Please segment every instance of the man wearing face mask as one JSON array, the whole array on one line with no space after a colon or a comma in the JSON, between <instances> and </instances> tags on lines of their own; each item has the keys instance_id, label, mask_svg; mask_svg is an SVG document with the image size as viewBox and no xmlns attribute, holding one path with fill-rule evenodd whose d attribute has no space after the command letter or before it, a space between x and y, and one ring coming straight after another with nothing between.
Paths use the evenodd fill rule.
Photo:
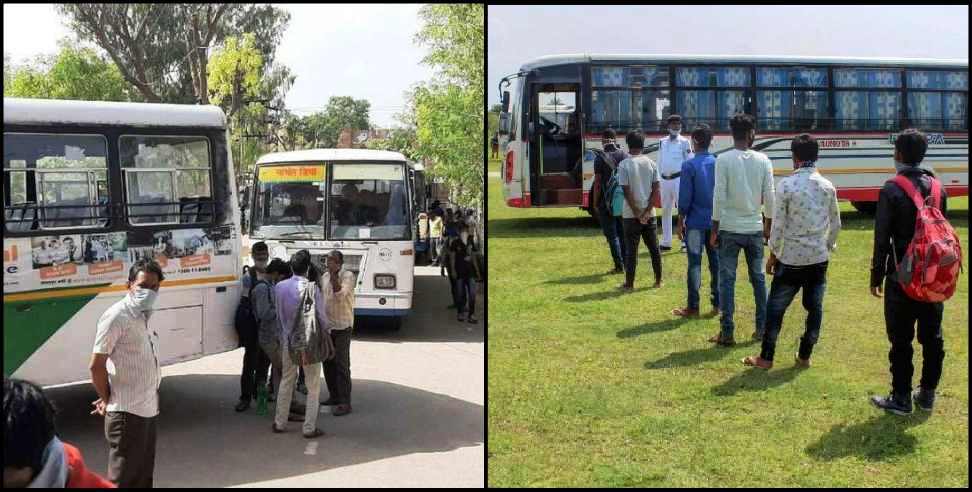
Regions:
<instances>
[{"instance_id":1,"label":"man wearing face mask","mask_svg":"<svg viewBox=\"0 0 972 492\"><path fill-rule=\"evenodd\" d=\"M335 249L327 256L326 263L327 268L321 279L320 284L324 299L327 317L330 321L330 333L335 349L335 358L324 361L324 377L330 397L320 405L336 406L331 413L335 416L345 415L351 412L350 396L352 384L350 372L350 347L354 316L354 300L355 274L343 267L343 254Z\"/></svg>"},{"instance_id":2,"label":"man wearing face mask","mask_svg":"<svg viewBox=\"0 0 972 492\"><path fill-rule=\"evenodd\" d=\"M473 252L468 227L465 223L461 222L458 225L459 236L450 243L450 260L456 278L454 287L458 306L458 321L463 321L466 317L469 324L474 324L479 321L474 317L477 280L480 276L477 265L472 256Z\"/></svg>"},{"instance_id":3,"label":"man wearing face mask","mask_svg":"<svg viewBox=\"0 0 972 492\"><path fill-rule=\"evenodd\" d=\"M662 178L661 183L662 226L663 234L659 249L666 251L671 249L672 241L672 227L673 209L677 207L680 184L680 174L683 162L690 160L694 157L690 141L680 134L681 130L681 116L673 114L669 116L668 121L669 136L661 139L659 149L659 170ZM685 244L683 240L682 250L685 251Z\"/></svg>"},{"instance_id":4,"label":"man wearing face mask","mask_svg":"<svg viewBox=\"0 0 972 492\"><path fill-rule=\"evenodd\" d=\"M109 445L108 479L121 487L152 487L156 441L156 423L159 410L158 390L161 382L158 336L148 325L149 317L157 299L159 287L164 278L161 268L155 261L142 259L131 267L127 284L128 294L108 309L100 318L97 327L90 367L92 381L99 398L93 402L94 410L90 412L104 417L106 439ZM112 363L110 369L107 363L110 358Z\"/></svg>"},{"instance_id":5,"label":"man wearing face mask","mask_svg":"<svg viewBox=\"0 0 972 492\"><path fill-rule=\"evenodd\" d=\"M249 408L251 400L256 398L257 383L266 381L269 368L271 362L259 345L258 334L258 323L250 296L252 288L257 284L257 267L265 270L269 263L269 254L268 247L265 242L261 241L252 245L251 256L255 268L249 268L249 274L243 276L239 314L243 316L249 316L243 326L237 325L241 342L244 348L244 355L240 383L241 391L239 401L234 409L239 413Z\"/></svg>"}]
</instances>

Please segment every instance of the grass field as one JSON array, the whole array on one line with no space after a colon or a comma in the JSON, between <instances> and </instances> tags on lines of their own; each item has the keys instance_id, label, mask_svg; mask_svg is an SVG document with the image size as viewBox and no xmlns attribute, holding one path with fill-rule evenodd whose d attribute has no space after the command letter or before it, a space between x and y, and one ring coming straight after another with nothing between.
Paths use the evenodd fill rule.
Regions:
<instances>
[{"instance_id":1,"label":"grass field","mask_svg":"<svg viewBox=\"0 0 972 492\"><path fill-rule=\"evenodd\" d=\"M968 487L968 276L963 274L957 294L944 306L945 367L934 414L917 411L907 418L884 414L868 404L868 395L887 392L890 386L882 302L868 293L873 221L842 204L844 228L830 266L823 327L810 370L796 370L791 365L806 314L797 298L788 311L779 340L775 368L767 372L744 367L739 359L759 352L759 345L748 338L753 330L754 302L741 257L736 289L736 348L715 348L705 340L718 331L718 318L678 321L669 311L685 304L686 255L675 252L663 254L664 288L648 289L652 275L648 255L642 244L634 294L622 295L616 289L623 277L604 273L613 266L603 236L584 212L577 209L514 209L504 206L498 179L490 178L488 194L489 288L488 313L488 486L577 486L738 487L743 486L826 487ZM968 199L950 200L950 219L960 234L968 263ZM921 348L916 344L916 385L920 374ZM703 289L708 289L708 271L703 264Z\"/></svg>"}]
</instances>

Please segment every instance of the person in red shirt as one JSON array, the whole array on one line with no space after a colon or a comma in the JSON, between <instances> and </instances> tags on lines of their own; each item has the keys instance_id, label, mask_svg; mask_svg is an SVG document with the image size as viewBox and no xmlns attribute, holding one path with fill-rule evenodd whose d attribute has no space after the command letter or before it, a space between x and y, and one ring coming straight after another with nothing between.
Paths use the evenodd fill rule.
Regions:
<instances>
[{"instance_id":1,"label":"person in red shirt","mask_svg":"<svg viewBox=\"0 0 972 492\"><path fill-rule=\"evenodd\" d=\"M86 468L80 451L72 445L60 441L56 435L55 412L53 406L39 387L27 381L4 378L3 403L4 437L4 455L3 488L41 487L58 488L115 488L116 485Z\"/></svg>"}]
</instances>

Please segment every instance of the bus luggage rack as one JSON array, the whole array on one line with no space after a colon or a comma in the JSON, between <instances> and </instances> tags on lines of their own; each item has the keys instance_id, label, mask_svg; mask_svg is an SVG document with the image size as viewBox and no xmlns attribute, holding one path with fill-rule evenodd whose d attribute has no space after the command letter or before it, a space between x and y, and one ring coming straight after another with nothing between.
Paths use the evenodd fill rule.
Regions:
<instances>
[{"instance_id":1,"label":"bus luggage rack","mask_svg":"<svg viewBox=\"0 0 972 492\"><path fill-rule=\"evenodd\" d=\"M107 204L37 205L33 203L24 203L4 207L4 217L9 232L25 232L37 229L37 221L42 222L45 228L82 227L105 227L109 219L122 217L119 206L111 207ZM131 218L165 218L179 216L178 222L171 220L152 221L134 220L134 224L199 223L212 223L217 205L216 200L187 199L180 202L164 202L145 204L128 204L129 212L127 216ZM136 211L144 211L144 207L178 207L178 211L161 211L153 210L149 213L130 213ZM95 214L85 209L98 209Z\"/></svg>"}]
</instances>

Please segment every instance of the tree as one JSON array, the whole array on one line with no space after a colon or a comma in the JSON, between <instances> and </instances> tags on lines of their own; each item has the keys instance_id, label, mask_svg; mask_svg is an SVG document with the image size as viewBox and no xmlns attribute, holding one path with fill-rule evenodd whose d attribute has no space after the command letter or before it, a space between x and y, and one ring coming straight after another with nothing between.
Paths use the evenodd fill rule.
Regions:
<instances>
[{"instance_id":1,"label":"tree","mask_svg":"<svg viewBox=\"0 0 972 492\"><path fill-rule=\"evenodd\" d=\"M261 76L263 69L263 58L255 46L255 34L244 34L242 41L236 37L227 38L225 45L213 55L209 63L208 86L211 102L221 106L231 120L248 100L257 97L260 90Z\"/></svg>"},{"instance_id":2,"label":"tree","mask_svg":"<svg viewBox=\"0 0 972 492\"><path fill-rule=\"evenodd\" d=\"M336 146L342 130L348 128L353 132L370 128L369 118L370 102L363 99L355 99L349 96L331 96L324 111L311 114L304 118L304 140L314 148L330 148Z\"/></svg>"},{"instance_id":3,"label":"tree","mask_svg":"<svg viewBox=\"0 0 972 492\"><path fill-rule=\"evenodd\" d=\"M130 101L133 95L130 87L113 64L99 57L93 49L78 47L64 39L58 42L60 51L54 56L38 56L33 63L14 69L7 73L7 57L5 57L5 73L4 96L58 99L114 101Z\"/></svg>"},{"instance_id":4,"label":"tree","mask_svg":"<svg viewBox=\"0 0 972 492\"><path fill-rule=\"evenodd\" d=\"M154 4L60 4L58 10L67 17L72 29L80 39L93 42L106 51L125 79L138 90L144 100L150 102L197 103L209 103L208 79L209 48L223 42L226 38L252 32L255 36L255 44L267 65L272 64L276 47L289 21L289 13L268 5L240 4L199 4L158 3Z\"/></svg>"}]
</instances>

